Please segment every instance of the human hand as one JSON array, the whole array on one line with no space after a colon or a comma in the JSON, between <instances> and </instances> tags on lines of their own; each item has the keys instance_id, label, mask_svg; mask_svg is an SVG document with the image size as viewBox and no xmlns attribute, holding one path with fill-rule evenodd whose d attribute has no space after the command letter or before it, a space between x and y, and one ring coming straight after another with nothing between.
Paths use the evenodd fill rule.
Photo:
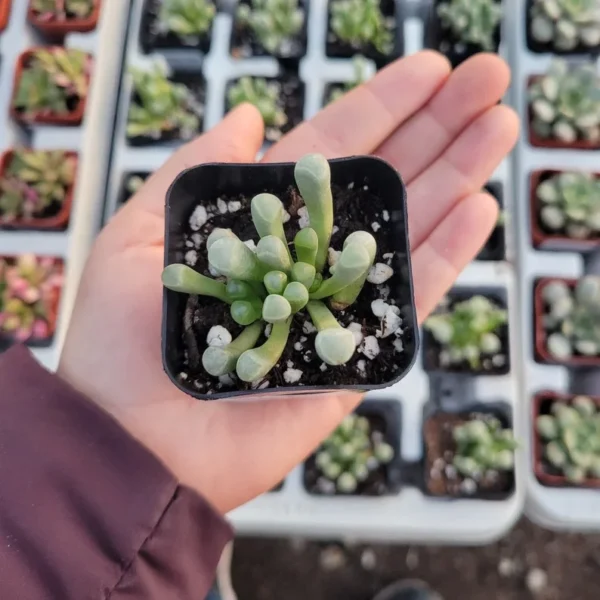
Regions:
<instances>
[{"instance_id":1,"label":"human hand","mask_svg":"<svg viewBox=\"0 0 600 600\"><path fill-rule=\"evenodd\" d=\"M252 162L263 142L263 125L255 108L245 105L235 110L211 131L178 150L112 220L99 237L86 266L58 372L67 381L114 416L134 436L160 458L179 480L205 496L220 512L227 512L274 486L324 439L363 398L357 392L241 401L199 402L177 390L164 373L161 361L161 331L164 204L166 189L183 168L207 162ZM398 61L291 132L267 153L263 161L292 161L311 151L334 157L374 153L398 168L408 186L409 225L417 311L421 321L435 306L466 264L471 261L488 237L497 219L497 201L480 190L517 140L518 122L513 110L498 104L509 83L508 67L494 55L478 55L450 74L450 64L438 53L424 52Z\"/></svg>"}]
</instances>

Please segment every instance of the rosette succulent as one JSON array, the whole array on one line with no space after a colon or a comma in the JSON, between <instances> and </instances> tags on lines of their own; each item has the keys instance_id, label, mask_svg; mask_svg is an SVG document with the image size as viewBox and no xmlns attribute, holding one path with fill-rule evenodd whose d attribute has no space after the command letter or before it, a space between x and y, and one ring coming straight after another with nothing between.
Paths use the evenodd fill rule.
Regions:
<instances>
[{"instance_id":1,"label":"rosette succulent","mask_svg":"<svg viewBox=\"0 0 600 600\"><path fill-rule=\"evenodd\" d=\"M83 19L91 16L98 1L99 0L31 0L31 8L35 14L36 18L42 21L53 21L57 20L62 21L69 19Z\"/></svg>"},{"instance_id":2,"label":"rosette succulent","mask_svg":"<svg viewBox=\"0 0 600 600\"><path fill-rule=\"evenodd\" d=\"M216 12L215 4L210 0L162 0L159 7L156 24L158 31L162 34L172 33L190 44L197 43L201 37L209 31Z\"/></svg>"}]
</instances>

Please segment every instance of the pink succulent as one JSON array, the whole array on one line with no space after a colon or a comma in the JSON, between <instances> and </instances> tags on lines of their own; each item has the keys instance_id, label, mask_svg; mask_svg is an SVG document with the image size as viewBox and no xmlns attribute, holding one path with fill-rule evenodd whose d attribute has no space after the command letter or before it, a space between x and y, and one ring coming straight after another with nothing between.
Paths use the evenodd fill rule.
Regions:
<instances>
[{"instance_id":1,"label":"pink succulent","mask_svg":"<svg viewBox=\"0 0 600 600\"><path fill-rule=\"evenodd\" d=\"M32 330L32 336L37 339L44 339L48 337L50 332L48 323L42 319L36 319L33 325Z\"/></svg>"}]
</instances>

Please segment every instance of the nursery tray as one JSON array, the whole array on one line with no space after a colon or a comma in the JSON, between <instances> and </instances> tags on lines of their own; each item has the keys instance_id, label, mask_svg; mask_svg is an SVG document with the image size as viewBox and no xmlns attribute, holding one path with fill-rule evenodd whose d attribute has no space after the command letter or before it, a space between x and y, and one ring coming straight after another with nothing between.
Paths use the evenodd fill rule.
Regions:
<instances>
[{"instance_id":1,"label":"nursery tray","mask_svg":"<svg viewBox=\"0 0 600 600\"><path fill-rule=\"evenodd\" d=\"M33 348L34 355L48 368L56 368L86 258L98 231L102 213L104 187L108 168L112 136L111 125L114 119L117 97L115 85L120 73L129 6L127 1L103 1L99 23L94 31L87 33L68 33L64 40L64 46L83 50L92 55L94 60L92 78L83 121L79 126L63 127L43 125L21 126L9 117L13 82L18 56L30 47L50 44L27 20L28 0L13 0L7 27L0 36L0 112L4 120L0 128L0 151L5 152L18 145L43 150L59 149L76 152L78 156L77 173L68 228L63 231L35 231L1 230L0 235L0 255L16 255L28 252L60 258L65 261L65 282L59 298L57 327L51 344L47 347Z\"/></svg>"}]
</instances>

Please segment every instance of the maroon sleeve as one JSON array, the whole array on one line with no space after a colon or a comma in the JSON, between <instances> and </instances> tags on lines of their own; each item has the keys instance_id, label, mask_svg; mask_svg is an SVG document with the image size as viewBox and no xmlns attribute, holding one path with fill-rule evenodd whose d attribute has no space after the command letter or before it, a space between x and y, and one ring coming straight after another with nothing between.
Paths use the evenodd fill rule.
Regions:
<instances>
[{"instance_id":1,"label":"maroon sleeve","mask_svg":"<svg viewBox=\"0 0 600 600\"><path fill-rule=\"evenodd\" d=\"M171 473L147 450L101 409L38 365L27 350L21 347L10 350L0 358L0 598L8 600L105 600L201 600L209 589L221 551L231 535L230 528L201 497L191 490L178 484Z\"/></svg>"}]
</instances>

